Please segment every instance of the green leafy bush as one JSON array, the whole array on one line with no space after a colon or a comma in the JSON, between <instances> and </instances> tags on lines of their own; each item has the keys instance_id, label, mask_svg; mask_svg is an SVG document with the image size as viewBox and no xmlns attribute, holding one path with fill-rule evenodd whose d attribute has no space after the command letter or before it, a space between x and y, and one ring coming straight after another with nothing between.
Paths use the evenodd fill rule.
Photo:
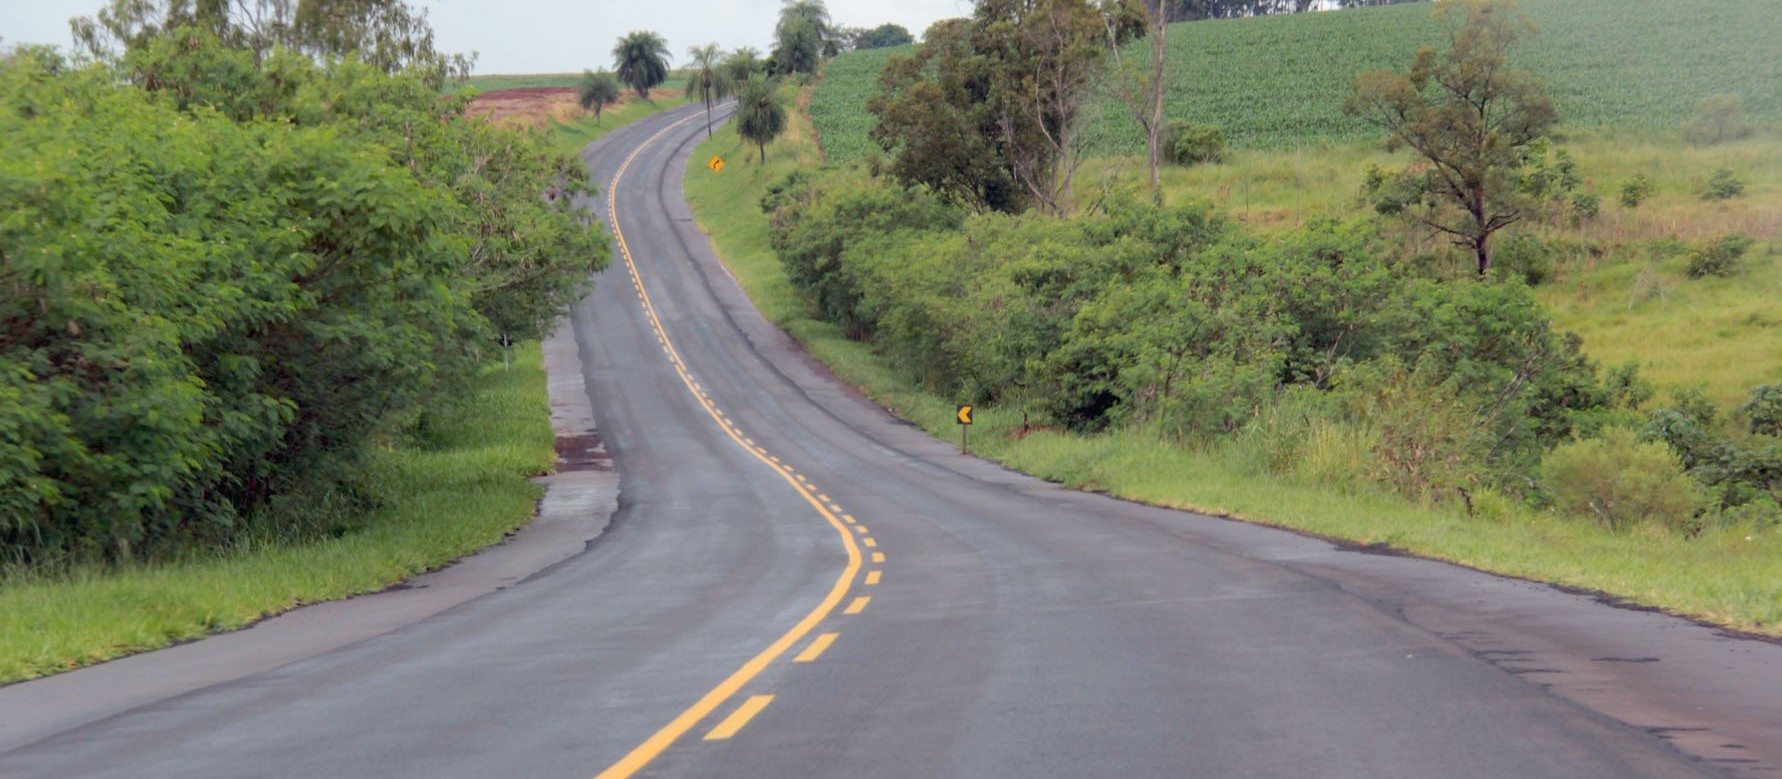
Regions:
<instances>
[{"instance_id":1,"label":"green leafy bush","mask_svg":"<svg viewBox=\"0 0 1782 779\"><path fill-rule=\"evenodd\" d=\"M1619 201L1625 208L1636 208L1642 204L1650 197L1652 190L1652 185L1649 177L1642 173L1634 176L1624 183L1620 191Z\"/></svg>"},{"instance_id":2,"label":"green leafy bush","mask_svg":"<svg viewBox=\"0 0 1782 779\"><path fill-rule=\"evenodd\" d=\"M1181 120L1167 121L1162 130L1161 146L1167 161L1180 166L1189 166L1201 163L1216 163L1224 160L1225 138L1223 132L1215 125L1196 124Z\"/></svg>"},{"instance_id":3,"label":"green leafy bush","mask_svg":"<svg viewBox=\"0 0 1782 779\"><path fill-rule=\"evenodd\" d=\"M1741 196L1744 191L1744 184L1730 169L1720 168L1711 175L1702 196L1703 200L1712 201L1723 201Z\"/></svg>"},{"instance_id":4,"label":"green leafy bush","mask_svg":"<svg viewBox=\"0 0 1782 779\"><path fill-rule=\"evenodd\" d=\"M1726 277L1734 275L1741 268L1743 257L1756 241L1743 233L1731 233L1692 249L1688 255L1685 273L1689 278L1701 278L1709 276Z\"/></svg>"},{"instance_id":5,"label":"green leafy bush","mask_svg":"<svg viewBox=\"0 0 1782 779\"><path fill-rule=\"evenodd\" d=\"M1697 106L1695 114L1682 128L1682 134L1685 141L1693 145L1712 145L1749 137L1754 130L1745 121L1741 97L1736 94L1716 94L1702 100Z\"/></svg>"},{"instance_id":6,"label":"green leafy bush","mask_svg":"<svg viewBox=\"0 0 1782 779\"><path fill-rule=\"evenodd\" d=\"M1561 445L1548 454L1542 465L1544 480L1554 496L1556 508L1568 514L1592 518L1610 529L1622 530L1649 520L1674 529L1688 529L1705 500L1701 486L1686 476L1677 456L1661 444L1639 441L1632 431L1612 427L1597 438L1573 441Z\"/></svg>"},{"instance_id":7,"label":"green leafy bush","mask_svg":"<svg viewBox=\"0 0 1782 779\"><path fill-rule=\"evenodd\" d=\"M1782 385L1761 385L1751 391L1750 400L1739 409L1747 415L1749 429L1752 433L1782 438Z\"/></svg>"},{"instance_id":8,"label":"green leafy bush","mask_svg":"<svg viewBox=\"0 0 1782 779\"><path fill-rule=\"evenodd\" d=\"M1552 280L1558 261L1559 252L1553 245L1530 233L1516 232L1509 235L1498 244L1493 255L1493 273L1500 278L1517 278L1532 286L1538 286Z\"/></svg>"}]
</instances>

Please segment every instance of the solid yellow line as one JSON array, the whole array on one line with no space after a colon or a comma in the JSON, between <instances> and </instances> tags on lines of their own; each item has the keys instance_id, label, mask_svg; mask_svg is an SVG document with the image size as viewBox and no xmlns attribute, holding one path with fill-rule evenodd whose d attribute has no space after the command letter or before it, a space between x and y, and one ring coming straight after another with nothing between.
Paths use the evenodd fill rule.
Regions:
<instances>
[{"instance_id":1,"label":"solid yellow line","mask_svg":"<svg viewBox=\"0 0 1782 779\"><path fill-rule=\"evenodd\" d=\"M704 740L710 741L727 739L733 736L750 721L774 699L773 695L756 695L749 698L731 714L705 735Z\"/></svg>"},{"instance_id":2,"label":"solid yellow line","mask_svg":"<svg viewBox=\"0 0 1782 779\"><path fill-rule=\"evenodd\" d=\"M865 580L865 585L875 585L879 583L882 575L882 571L875 570L867 573Z\"/></svg>"},{"instance_id":3,"label":"solid yellow line","mask_svg":"<svg viewBox=\"0 0 1782 779\"><path fill-rule=\"evenodd\" d=\"M861 565L861 553L847 527L794 478L790 469L780 464L778 458L759 453L745 443L741 432L725 424L711 401L700 396L699 384L694 381L661 324L620 227L616 203L616 189L627 169L642 150L676 127L698 117L694 115L671 124L640 144L622 164L610 182L606 207L614 238L652 329L664 339L672 367L685 386L726 434L789 483L841 535L849 560L826 597L798 623L618 761L596 775L596 779L625 779L634 775L735 694L831 614L848 593Z\"/></svg>"},{"instance_id":4,"label":"solid yellow line","mask_svg":"<svg viewBox=\"0 0 1782 779\"><path fill-rule=\"evenodd\" d=\"M873 552L871 556L874 563L881 563L885 562L885 556L883 552Z\"/></svg>"},{"instance_id":5,"label":"solid yellow line","mask_svg":"<svg viewBox=\"0 0 1782 779\"><path fill-rule=\"evenodd\" d=\"M870 601L870 596L861 596L855 598L842 613L849 615L857 614L861 612Z\"/></svg>"},{"instance_id":6,"label":"solid yellow line","mask_svg":"<svg viewBox=\"0 0 1782 779\"><path fill-rule=\"evenodd\" d=\"M839 634L831 632L818 635L803 651L794 658L794 662L804 663L814 661L838 638Z\"/></svg>"}]
</instances>

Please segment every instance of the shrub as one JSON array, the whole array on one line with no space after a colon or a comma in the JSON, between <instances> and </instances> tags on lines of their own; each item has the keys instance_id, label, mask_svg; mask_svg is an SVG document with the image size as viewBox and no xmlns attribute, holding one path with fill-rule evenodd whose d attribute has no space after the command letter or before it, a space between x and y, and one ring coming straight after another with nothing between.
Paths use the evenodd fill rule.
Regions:
<instances>
[{"instance_id":1,"label":"shrub","mask_svg":"<svg viewBox=\"0 0 1782 779\"><path fill-rule=\"evenodd\" d=\"M1727 277L1737 273L1742 263L1742 258L1755 242L1752 238L1741 233L1731 233L1709 243L1696 247L1689 255L1685 272L1689 278L1702 278L1708 276Z\"/></svg>"},{"instance_id":2,"label":"shrub","mask_svg":"<svg viewBox=\"0 0 1782 779\"><path fill-rule=\"evenodd\" d=\"M1588 221L1596 218L1600 215L1602 196L1594 192L1584 191L1575 193L1571 197L1570 202L1574 222Z\"/></svg>"},{"instance_id":3,"label":"shrub","mask_svg":"<svg viewBox=\"0 0 1782 779\"><path fill-rule=\"evenodd\" d=\"M1722 168L1716 170L1710 178L1702 196L1703 200L1712 201L1722 201L1741 196L1744 190L1744 184L1730 169Z\"/></svg>"},{"instance_id":4,"label":"shrub","mask_svg":"<svg viewBox=\"0 0 1782 779\"><path fill-rule=\"evenodd\" d=\"M1223 133L1218 126L1195 124L1179 120L1172 120L1163 127L1163 149L1168 160L1176 165L1187 166L1205 162L1216 163L1223 161L1225 141Z\"/></svg>"},{"instance_id":5,"label":"shrub","mask_svg":"<svg viewBox=\"0 0 1782 779\"><path fill-rule=\"evenodd\" d=\"M1620 191L1620 204L1627 208L1636 208L1648 199L1652 191L1652 185L1649 177L1644 174L1637 174L1624 183Z\"/></svg>"},{"instance_id":6,"label":"shrub","mask_svg":"<svg viewBox=\"0 0 1782 779\"><path fill-rule=\"evenodd\" d=\"M1744 120L1740 96L1733 94L1717 94L1704 99L1699 103L1694 117L1683 126L1682 133L1685 141L1694 145L1711 145L1749 137L1753 130Z\"/></svg>"},{"instance_id":7,"label":"shrub","mask_svg":"<svg viewBox=\"0 0 1782 779\"><path fill-rule=\"evenodd\" d=\"M1752 389L1750 400L1739 409L1748 415L1750 433L1782 437L1782 385L1763 385Z\"/></svg>"},{"instance_id":8,"label":"shrub","mask_svg":"<svg viewBox=\"0 0 1782 779\"><path fill-rule=\"evenodd\" d=\"M1517 278L1532 286L1538 286L1551 280L1554 274L1557 252L1554 246L1531 234L1518 232L1511 234L1500 243L1493 254L1493 271L1500 278Z\"/></svg>"},{"instance_id":9,"label":"shrub","mask_svg":"<svg viewBox=\"0 0 1782 779\"><path fill-rule=\"evenodd\" d=\"M1705 499L1702 487L1686 476L1677 456L1660 443L1639 441L1631 431L1615 428L1604 431L1601 437L1570 442L1557 447L1543 461L1544 480L1553 493L1556 507L1569 514L1592 517L1610 529L1619 530L1653 520L1673 529L1686 529Z\"/></svg>"}]
</instances>

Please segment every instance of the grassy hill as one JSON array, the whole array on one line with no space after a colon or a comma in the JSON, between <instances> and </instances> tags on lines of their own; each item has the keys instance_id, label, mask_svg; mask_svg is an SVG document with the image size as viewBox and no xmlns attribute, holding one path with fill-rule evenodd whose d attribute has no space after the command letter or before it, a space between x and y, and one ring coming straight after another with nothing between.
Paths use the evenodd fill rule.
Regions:
<instances>
[{"instance_id":1,"label":"grassy hill","mask_svg":"<svg viewBox=\"0 0 1782 779\"><path fill-rule=\"evenodd\" d=\"M1514 52L1517 62L1545 80L1568 127L1612 128L1660 133L1672 130L1689 117L1700 98L1717 93L1739 93L1748 118L1764 123L1782 123L1782 58L1775 55L1778 6L1772 0L1522 0L1519 5L1542 31ZM1340 112L1353 75L1364 70L1405 67L1418 46L1435 43L1438 29L1425 2L1371 9L1177 24L1169 27L1168 115L1220 125L1235 148L1277 149L1375 137L1376 132ZM843 161L865 155L872 147L863 136L872 123L864 109L887 50L846 54L832 63L812 97L812 117L829 159ZM1096 104L1101 117L1093 129L1100 153L1132 153L1142 148L1142 135L1121 104L1109 97Z\"/></svg>"}]
</instances>

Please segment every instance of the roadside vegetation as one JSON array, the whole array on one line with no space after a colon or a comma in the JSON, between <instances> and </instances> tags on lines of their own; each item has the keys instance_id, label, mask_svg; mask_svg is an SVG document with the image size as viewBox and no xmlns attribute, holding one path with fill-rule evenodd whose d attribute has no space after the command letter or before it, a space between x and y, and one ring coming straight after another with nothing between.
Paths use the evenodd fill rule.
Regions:
<instances>
[{"instance_id":1,"label":"roadside vegetation","mask_svg":"<svg viewBox=\"0 0 1782 779\"><path fill-rule=\"evenodd\" d=\"M1778 188L1774 94L1702 99L1735 83L1724 62L1640 63L1667 76L1637 110L1618 95L1622 75L1556 65L1579 82L1551 88L1522 43L1578 46L1572 25L1602 12L1535 1L1527 5L1544 32L1512 41L1510 65L1528 68L1527 112L1549 93L1562 123L1500 146L1512 153L1482 163L1488 206L1469 217L1465 192L1435 189L1427 172L1450 163L1362 143L1365 106L1341 115L1348 95L1406 97L1389 73L1408 73L1418 44L1438 58L1478 4L1451 2L1445 24L1423 6L1169 26L1171 69L1191 55L1271 63L1330 28L1412 18L1402 42L1381 44L1374 63L1323 78L1335 84L1313 90L1338 120L1281 128L1279 138L1228 129L1203 96L1226 76L1172 80L1161 140L1169 165L1155 191L1144 185L1143 139L1079 158L1050 130L1023 137L1021 110L1067 123L1074 108L1105 97L1088 77L1025 104L1015 90L1029 61L1066 73L1085 49L1035 47L989 33L1008 3L984 2L973 19L936 25L920 47L843 56L809 94L810 118L794 116L782 149L760 166L688 173L696 215L761 308L845 378L932 433L952 438L954 403L979 405L977 453L1070 485L1398 548L1499 572L1576 586L1758 632L1782 635L1782 441L1769 420L1782 415L1782 360L1776 347ZM1664 20L1687 10L1743 36L1755 5L1682 3L1613 21L1653 40L1642 52L1686 52ZM1245 122L1308 104L1307 100L1249 98ZM1236 51L1209 38L1241 24L1258 33ZM722 132L693 156L735 155L736 135ZM983 46L1002 46L997 73L971 71ZM1082 138L1114 120L1111 111L1081 115ZM1450 86L1476 66L1455 60Z\"/></svg>"},{"instance_id":2,"label":"roadside vegetation","mask_svg":"<svg viewBox=\"0 0 1782 779\"><path fill-rule=\"evenodd\" d=\"M136 14L109 14L76 27L92 59L76 61L50 49L23 47L0 59L0 124L7 219L0 231L0 511L0 683L35 676L244 625L297 605L379 589L493 543L531 518L539 490L528 481L554 462L538 341L608 257L607 237L572 201L589 190L582 166L538 134L508 130L472 115L466 96L441 95L469 62L432 51L424 22L397 6L369 19L329 18L330 29L281 27L273 38L248 34L229 7L182 10L164 26L136 27ZM364 40L353 57L327 46ZM607 114L603 128L633 118Z\"/></svg>"}]
</instances>

